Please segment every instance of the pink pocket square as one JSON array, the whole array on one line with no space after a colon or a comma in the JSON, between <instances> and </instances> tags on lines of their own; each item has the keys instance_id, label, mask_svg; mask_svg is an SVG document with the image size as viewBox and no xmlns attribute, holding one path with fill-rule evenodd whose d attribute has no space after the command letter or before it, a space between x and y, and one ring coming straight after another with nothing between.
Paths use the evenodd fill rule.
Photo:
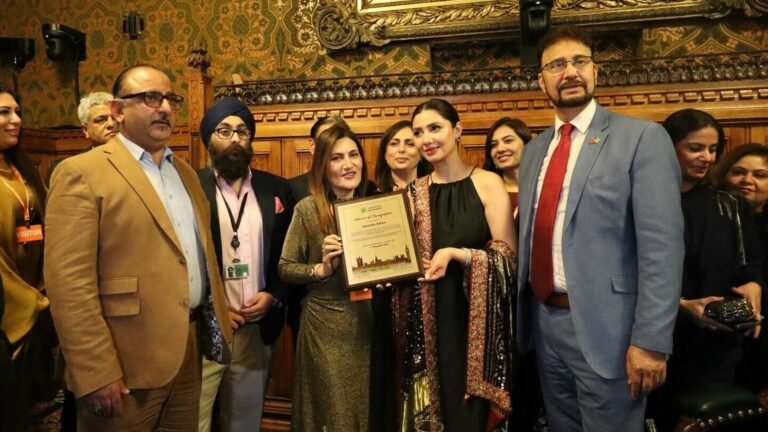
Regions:
<instances>
[{"instance_id":1,"label":"pink pocket square","mask_svg":"<svg viewBox=\"0 0 768 432\"><path fill-rule=\"evenodd\" d=\"M279 197L275 196L275 214L279 214L283 212L284 212L285 209L284 206Z\"/></svg>"}]
</instances>

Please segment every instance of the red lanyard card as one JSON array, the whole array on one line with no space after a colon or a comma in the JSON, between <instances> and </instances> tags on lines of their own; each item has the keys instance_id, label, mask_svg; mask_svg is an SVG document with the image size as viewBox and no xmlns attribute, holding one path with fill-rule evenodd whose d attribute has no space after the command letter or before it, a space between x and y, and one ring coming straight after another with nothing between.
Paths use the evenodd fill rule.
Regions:
<instances>
[{"instance_id":1,"label":"red lanyard card","mask_svg":"<svg viewBox=\"0 0 768 432\"><path fill-rule=\"evenodd\" d=\"M349 291L349 296L351 301L361 301L368 300L372 299L372 291L369 287L361 290Z\"/></svg>"}]
</instances>

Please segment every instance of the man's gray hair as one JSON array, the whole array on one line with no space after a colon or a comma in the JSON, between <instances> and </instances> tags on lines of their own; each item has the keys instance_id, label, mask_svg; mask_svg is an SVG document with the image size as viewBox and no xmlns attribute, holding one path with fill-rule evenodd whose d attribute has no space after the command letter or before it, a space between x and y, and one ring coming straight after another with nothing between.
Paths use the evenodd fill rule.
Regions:
<instances>
[{"instance_id":1,"label":"man's gray hair","mask_svg":"<svg viewBox=\"0 0 768 432\"><path fill-rule=\"evenodd\" d=\"M107 104L115 98L108 92L93 92L82 98L81 99L77 111L80 122L84 127L88 122L90 109L95 106L100 105Z\"/></svg>"}]
</instances>

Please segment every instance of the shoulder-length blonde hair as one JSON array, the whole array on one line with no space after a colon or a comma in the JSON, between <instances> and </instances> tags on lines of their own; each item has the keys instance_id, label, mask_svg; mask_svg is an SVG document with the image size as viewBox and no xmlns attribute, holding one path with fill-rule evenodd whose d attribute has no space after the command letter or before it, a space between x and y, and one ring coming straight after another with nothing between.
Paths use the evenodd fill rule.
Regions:
<instances>
[{"instance_id":1,"label":"shoulder-length blonde hair","mask_svg":"<svg viewBox=\"0 0 768 432\"><path fill-rule=\"evenodd\" d=\"M365 195L366 183L368 179L363 147L359 138L346 124L338 123L319 134L317 139L309 176L309 191L318 210L320 227L325 235L336 233L336 229L333 211L333 203L336 199L327 177L327 170L335 144L339 139L348 138L355 142L362 161L361 181L355 190L354 197L361 197Z\"/></svg>"}]
</instances>

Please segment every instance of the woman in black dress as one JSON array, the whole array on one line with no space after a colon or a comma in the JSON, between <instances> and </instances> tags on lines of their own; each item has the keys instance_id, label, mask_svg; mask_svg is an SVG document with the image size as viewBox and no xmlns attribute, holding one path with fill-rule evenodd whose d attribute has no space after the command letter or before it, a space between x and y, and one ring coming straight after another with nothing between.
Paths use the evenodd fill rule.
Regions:
<instances>
[{"instance_id":1,"label":"woman in black dress","mask_svg":"<svg viewBox=\"0 0 768 432\"><path fill-rule=\"evenodd\" d=\"M666 392L671 396L692 386L713 382L734 383L737 364L741 361L743 337L758 338L760 326L741 332L734 330L707 317L704 312L707 304L728 298L741 297L747 299L758 318L761 310L761 292L763 284L760 250L748 205L741 199L727 192L716 189L704 179L724 148L724 133L717 121L710 114L694 109L685 109L672 114L663 123L675 146L682 174L682 202L685 224L684 236L686 252L678 319L675 330L675 352L670 361Z\"/></svg>"},{"instance_id":2,"label":"woman in black dress","mask_svg":"<svg viewBox=\"0 0 768 432\"><path fill-rule=\"evenodd\" d=\"M752 209L757 227L760 233L760 237L764 252L764 278L768 280L768 262L766 262L766 252L768 252L768 146L756 143L751 143L738 146L725 155L713 170L714 183L720 188L743 196Z\"/></svg>"},{"instance_id":3,"label":"woman in black dress","mask_svg":"<svg viewBox=\"0 0 768 432\"><path fill-rule=\"evenodd\" d=\"M462 128L457 111L445 100L432 99L415 108L412 120L414 135L421 154L435 169L430 175L417 179L407 189L413 208L417 239L426 274L417 283L399 284L392 290L393 324L395 328L395 357L397 413L396 430L409 431L420 421L427 419L442 422L446 432L464 432L483 431L503 420L510 411L509 379L510 307L509 298L514 296L512 269L516 239L509 202L501 179L496 175L465 163L458 152Z\"/></svg>"},{"instance_id":4,"label":"woman in black dress","mask_svg":"<svg viewBox=\"0 0 768 432\"><path fill-rule=\"evenodd\" d=\"M713 170L713 180L717 186L742 196L753 210L753 216L758 233L763 255L763 280L768 282L768 147L761 144L751 143L738 146L725 155ZM756 392L764 390L768 385L768 333L762 330L759 341L746 340L743 347L744 351L743 359L737 370L737 383ZM762 314L766 316L768 305L767 293L764 286L762 297Z\"/></svg>"}]
</instances>

